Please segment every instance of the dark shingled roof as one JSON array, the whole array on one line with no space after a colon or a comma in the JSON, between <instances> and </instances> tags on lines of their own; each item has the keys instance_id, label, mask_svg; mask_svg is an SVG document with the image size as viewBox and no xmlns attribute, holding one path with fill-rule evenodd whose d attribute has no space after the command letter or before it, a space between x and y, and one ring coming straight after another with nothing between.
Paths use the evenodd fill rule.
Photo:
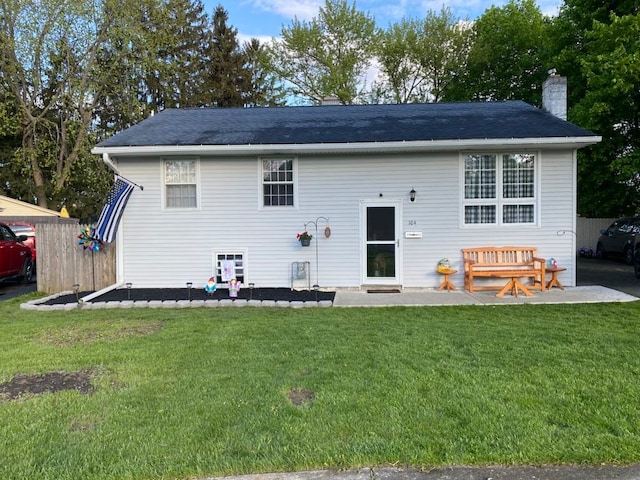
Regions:
<instances>
[{"instance_id":1,"label":"dark shingled roof","mask_svg":"<svg viewBox=\"0 0 640 480\"><path fill-rule=\"evenodd\" d=\"M98 147L201 145L263 145L351 143L374 142L536 138L589 137L594 134L521 101L502 102L442 103L420 104L296 107L248 108L190 108L165 110L131 127L100 143Z\"/></svg>"}]
</instances>

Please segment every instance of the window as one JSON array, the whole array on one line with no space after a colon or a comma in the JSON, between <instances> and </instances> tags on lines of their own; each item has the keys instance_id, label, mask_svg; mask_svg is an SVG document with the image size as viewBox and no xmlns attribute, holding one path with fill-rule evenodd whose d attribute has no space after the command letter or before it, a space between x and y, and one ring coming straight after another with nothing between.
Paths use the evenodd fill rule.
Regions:
<instances>
[{"instance_id":1,"label":"window","mask_svg":"<svg viewBox=\"0 0 640 480\"><path fill-rule=\"evenodd\" d=\"M216 283L220 285L229 283L230 279L234 278L245 285L245 261L243 253L235 252L227 252L223 253L215 253L215 269Z\"/></svg>"},{"instance_id":2,"label":"window","mask_svg":"<svg viewBox=\"0 0 640 480\"><path fill-rule=\"evenodd\" d=\"M294 159L262 159L262 166L263 204L265 207L278 206L294 206Z\"/></svg>"},{"instance_id":3,"label":"window","mask_svg":"<svg viewBox=\"0 0 640 480\"><path fill-rule=\"evenodd\" d=\"M464 156L464 224L534 224L536 220L536 211L535 154L527 153L509 153L500 155L494 154L470 154Z\"/></svg>"},{"instance_id":4,"label":"window","mask_svg":"<svg viewBox=\"0 0 640 480\"><path fill-rule=\"evenodd\" d=\"M182 160L167 160L164 162L165 170L165 204L166 208L195 208L198 206L197 197L197 184L198 178L197 169L198 165L195 159L186 159Z\"/></svg>"}]
</instances>

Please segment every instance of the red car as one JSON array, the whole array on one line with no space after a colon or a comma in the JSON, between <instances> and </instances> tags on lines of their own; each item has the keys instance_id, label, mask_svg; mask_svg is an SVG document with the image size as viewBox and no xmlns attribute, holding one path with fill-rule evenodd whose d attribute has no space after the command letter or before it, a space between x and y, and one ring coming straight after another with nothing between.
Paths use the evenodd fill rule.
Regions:
<instances>
[{"instance_id":1,"label":"red car","mask_svg":"<svg viewBox=\"0 0 640 480\"><path fill-rule=\"evenodd\" d=\"M16 222L7 222L7 224L15 234L17 236L25 235L28 237L22 242L26 245L31 248L32 252L32 259L34 266L35 271L36 257L36 242L35 225L30 223Z\"/></svg>"},{"instance_id":2,"label":"red car","mask_svg":"<svg viewBox=\"0 0 640 480\"><path fill-rule=\"evenodd\" d=\"M0 281L11 278L15 278L22 283L27 283L33 281L33 264L31 248L22 243L28 239L26 235L16 236L9 226L0 222Z\"/></svg>"}]
</instances>

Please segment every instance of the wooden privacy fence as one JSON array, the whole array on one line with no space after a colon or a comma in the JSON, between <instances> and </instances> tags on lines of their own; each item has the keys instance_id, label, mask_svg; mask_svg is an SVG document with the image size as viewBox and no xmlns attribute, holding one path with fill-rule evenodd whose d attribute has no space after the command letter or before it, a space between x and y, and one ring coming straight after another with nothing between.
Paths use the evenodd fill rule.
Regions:
<instances>
[{"instance_id":1,"label":"wooden privacy fence","mask_svg":"<svg viewBox=\"0 0 640 480\"><path fill-rule=\"evenodd\" d=\"M40 224L36 226L37 250L37 283L38 291L50 294L73 290L74 285L78 285L79 291L96 291L114 284L116 279L115 244L105 244L103 249L97 252L85 249L78 244L78 235L84 226L76 224Z\"/></svg>"}]
</instances>

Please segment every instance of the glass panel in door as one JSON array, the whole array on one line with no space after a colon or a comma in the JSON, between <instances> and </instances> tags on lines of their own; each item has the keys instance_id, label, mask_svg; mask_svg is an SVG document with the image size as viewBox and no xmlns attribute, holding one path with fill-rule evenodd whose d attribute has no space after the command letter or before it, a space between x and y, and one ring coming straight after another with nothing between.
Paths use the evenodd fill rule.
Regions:
<instances>
[{"instance_id":1,"label":"glass panel in door","mask_svg":"<svg viewBox=\"0 0 640 480\"><path fill-rule=\"evenodd\" d=\"M366 240L366 256L367 260L366 269L366 277L373 279L396 279L396 209L392 206L368 206L366 210L367 237Z\"/></svg>"}]
</instances>

